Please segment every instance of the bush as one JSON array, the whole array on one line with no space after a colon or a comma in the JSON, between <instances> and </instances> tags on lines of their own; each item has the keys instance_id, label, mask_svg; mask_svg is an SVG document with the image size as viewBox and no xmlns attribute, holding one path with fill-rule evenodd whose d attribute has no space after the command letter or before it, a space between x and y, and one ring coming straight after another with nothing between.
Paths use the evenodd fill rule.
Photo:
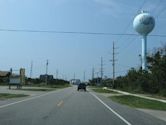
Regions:
<instances>
[{"instance_id":1,"label":"bush","mask_svg":"<svg viewBox=\"0 0 166 125\"><path fill-rule=\"evenodd\" d=\"M154 94L158 94L166 96L166 59L166 45L165 48L161 48L157 51L154 53L148 56L147 60L148 62L148 72L146 71L142 71L140 67L139 71L133 68L128 71L127 75L122 77L123 76L117 77L117 78L115 82L115 88L116 88L128 91L137 92L142 92Z\"/></svg>"}]
</instances>

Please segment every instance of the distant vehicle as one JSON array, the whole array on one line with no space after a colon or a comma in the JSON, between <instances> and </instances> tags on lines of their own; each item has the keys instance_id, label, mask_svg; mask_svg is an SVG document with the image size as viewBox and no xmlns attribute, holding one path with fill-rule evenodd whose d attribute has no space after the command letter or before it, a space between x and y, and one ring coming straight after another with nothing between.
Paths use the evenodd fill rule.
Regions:
<instances>
[{"instance_id":1,"label":"distant vehicle","mask_svg":"<svg viewBox=\"0 0 166 125\"><path fill-rule=\"evenodd\" d=\"M78 90L83 89L85 92L86 90L86 84L84 83L80 83L78 86L77 90L80 91Z\"/></svg>"}]
</instances>

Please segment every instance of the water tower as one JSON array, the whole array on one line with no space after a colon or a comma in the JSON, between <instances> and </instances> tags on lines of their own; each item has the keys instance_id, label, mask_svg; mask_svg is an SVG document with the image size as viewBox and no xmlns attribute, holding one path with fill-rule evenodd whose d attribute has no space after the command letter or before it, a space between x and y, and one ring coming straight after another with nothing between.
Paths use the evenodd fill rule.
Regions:
<instances>
[{"instance_id":1,"label":"water tower","mask_svg":"<svg viewBox=\"0 0 166 125\"><path fill-rule=\"evenodd\" d=\"M147 63L146 59L147 49L147 36L153 29L155 25L155 21L154 19L149 13L145 12L142 11L141 13L136 16L133 22L133 26L136 31L142 36L142 58L141 56L142 64L142 68L143 70L147 70Z\"/></svg>"}]
</instances>

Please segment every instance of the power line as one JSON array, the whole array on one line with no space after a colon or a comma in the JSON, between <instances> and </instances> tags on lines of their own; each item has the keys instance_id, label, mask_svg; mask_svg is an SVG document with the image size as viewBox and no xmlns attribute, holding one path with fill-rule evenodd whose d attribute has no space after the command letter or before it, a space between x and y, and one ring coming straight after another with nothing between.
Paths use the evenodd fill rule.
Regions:
<instances>
[{"instance_id":1,"label":"power line","mask_svg":"<svg viewBox=\"0 0 166 125\"><path fill-rule=\"evenodd\" d=\"M161 4L162 0L159 0L158 2L151 12L152 13L158 12L156 10L158 9ZM157 13L157 15L158 15L158 14Z\"/></svg>"},{"instance_id":2,"label":"power line","mask_svg":"<svg viewBox=\"0 0 166 125\"><path fill-rule=\"evenodd\" d=\"M111 33L97 32L85 32L77 31L79 32L75 31L63 31L49 30L36 30L22 29L0 29L0 31L5 32L22 32L37 33L50 33L65 34L76 34L91 35L128 35L139 36L136 34L130 34L116 33Z\"/></svg>"},{"instance_id":3,"label":"power line","mask_svg":"<svg viewBox=\"0 0 166 125\"><path fill-rule=\"evenodd\" d=\"M21 29L0 29L0 32L18 32L33 33L47 33L62 34L73 34L88 35L101 35L116 36L139 36L138 34L128 33L114 33L98 32L90 32L74 31L64 31L48 30L37 30ZM166 35L164 34L153 34L148 36L157 37L166 37Z\"/></svg>"},{"instance_id":4,"label":"power line","mask_svg":"<svg viewBox=\"0 0 166 125\"><path fill-rule=\"evenodd\" d=\"M134 39L130 40L131 41L127 44L125 45L127 46L122 47L121 50L123 50L123 54L122 52L121 55L122 57L125 53L126 55L127 49L128 51L130 47L131 49L131 45L132 47L135 42L137 38L135 37Z\"/></svg>"},{"instance_id":5,"label":"power line","mask_svg":"<svg viewBox=\"0 0 166 125\"><path fill-rule=\"evenodd\" d=\"M133 43L135 43L133 42L137 39L135 38L132 40L130 40L129 44L128 44L121 50L125 50ZM154 8L152 12L152 13L155 12L158 7L159 6L160 6L162 0L160 0L156 6ZM148 1L144 0L140 7L138 8L137 13L142 9L144 5L144 4ZM154 36L158 37L156 36L162 37L164 35L159 36L161 35L153 34L155 35L151 35L149 36L153 36L156 37ZM127 30L130 25L127 25L126 30ZM159 14L158 13L158 15L159 15ZM134 17L133 16L133 18L134 18ZM130 23L129 22L129 24L130 24ZM123 54L124 54L124 53L123 52Z\"/></svg>"},{"instance_id":6,"label":"power line","mask_svg":"<svg viewBox=\"0 0 166 125\"><path fill-rule=\"evenodd\" d=\"M144 0L142 4L141 4L137 10L138 11L134 14L137 15L135 14L139 13L139 10L140 12L146 2L146 0ZM128 29L130 25L130 23L131 25L134 18L134 17L133 15L131 22L130 20L124 31L126 32Z\"/></svg>"},{"instance_id":7,"label":"power line","mask_svg":"<svg viewBox=\"0 0 166 125\"><path fill-rule=\"evenodd\" d=\"M143 7L146 2L146 0L144 0L142 4L141 4L132 18L126 26L124 30L124 33L126 33L133 21L134 17ZM119 40L119 42L122 38L122 35Z\"/></svg>"},{"instance_id":8,"label":"power line","mask_svg":"<svg viewBox=\"0 0 166 125\"><path fill-rule=\"evenodd\" d=\"M166 8L162 8L164 9L161 9L160 13L159 11L156 17L157 20L158 18L161 14L165 12Z\"/></svg>"}]
</instances>

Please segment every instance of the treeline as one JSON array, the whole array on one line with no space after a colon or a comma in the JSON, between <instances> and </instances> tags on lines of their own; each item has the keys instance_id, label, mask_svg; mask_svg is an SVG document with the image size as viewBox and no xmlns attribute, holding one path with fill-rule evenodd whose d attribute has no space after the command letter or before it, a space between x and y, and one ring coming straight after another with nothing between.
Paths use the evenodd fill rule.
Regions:
<instances>
[{"instance_id":1,"label":"treeline","mask_svg":"<svg viewBox=\"0 0 166 125\"><path fill-rule=\"evenodd\" d=\"M140 69L131 68L125 76L120 76L116 78L114 85L112 83L112 79L109 79L103 80L103 84L101 85L113 87L114 88L132 92L147 93L154 94L158 94L164 96L166 96L166 46L162 47L155 50L154 49L153 53L149 54L147 58L148 69L147 71L143 71L140 67Z\"/></svg>"},{"instance_id":2,"label":"treeline","mask_svg":"<svg viewBox=\"0 0 166 125\"><path fill-rule=\"evenodd\" d=\"M51 79L53 80L48 80L47 83L49 85L62 85L69 84L69 81L68 81L61 79ZM33 78L28 78L26 81L26 83L30 83L34 85L38 85L44 83L46 82L38 78L35 78L31 79Z\"/></svg>"}]
</instances>

